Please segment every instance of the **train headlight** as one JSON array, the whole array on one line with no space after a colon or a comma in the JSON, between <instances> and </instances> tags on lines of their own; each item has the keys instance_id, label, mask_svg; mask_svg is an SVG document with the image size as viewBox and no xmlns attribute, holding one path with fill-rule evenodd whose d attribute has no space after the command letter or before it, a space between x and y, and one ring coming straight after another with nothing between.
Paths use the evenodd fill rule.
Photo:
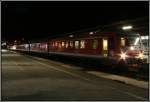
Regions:
<instances>
[{"instance_id":1,"label":"train headlight","mask_svg":"<svg viewBox=\"0 0 150 102\"><path fill-rule=\"evenodd\" d=\"M132 46L131 45L130 50L134 50L134 47Z\"/></svg>"},{"instance_id":2,"label":"train headlight","mask_svg":"<svg viewBox=\"0 0 150 102\"><path fill-rule=\"evenodd\" d=\"M143 53L139 53L138 57L139 55L139 58L143 59L144 55Z\"/></svg>"},{"instance_id":3,"label":"train headlight","mask_svg":"<svg viewBox=\"0 0 150 102\"><path fill-rule=\"evenodd\" d=\"M120 58L121 56L121 59L125 60L127 56L126 53L121 53Z\"/></svg>"}]
</instances>

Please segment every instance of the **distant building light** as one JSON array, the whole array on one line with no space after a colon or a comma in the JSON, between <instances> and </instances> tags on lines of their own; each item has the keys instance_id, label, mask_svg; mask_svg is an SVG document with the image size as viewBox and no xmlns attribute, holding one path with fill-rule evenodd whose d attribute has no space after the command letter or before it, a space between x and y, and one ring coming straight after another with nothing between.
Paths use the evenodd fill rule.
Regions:
<instances>
[{"instance_id":1,"label":"distant building light","mask_svg":"<svg viewBox=\"0 0 150 102\"><path fill-rule=\"evenodd\" d=\"M2 46L5 46L6 44L6 42L2 43Z\"/></svg>"},{"instance_id":2,"label":"distant building light","mask_svg":"<svg viewBox=\"0 0 150 102\"><path fill-rule=\"evenodd\" d=\"M2 48L2 52L7 52L7 50L3 49Z\"/></svg>"},{"instance_id":3,"label":"distant building light","mask_svg":"<svg viewBox=\"0 0 150 102\"><path fill-rule=\"evenodd\" d=\"M123 26L122 29L124 30L128 30L134 28L131 26Z\"/></svg>"},{"instance_id":4,"label":"distant building light","mask_svg":"<svg viewBox=\"0 0 150 102\"><path fill-rule=\"evenodd\" d=\"M27 44L24 45L26 49L27 48L30 46Z\"/></svg>"},{"instance_id":5,"label":"distant building light","mask_svg":"<svg viewBox=\"0 0 150 102\"><path fill-rule=\"evenodd\" d=\"M16 48L15 44L14 46L13 46L9 49L15 50Z\"/></svg>"},{"instance_id":6,"label":"distant building light","mask_svg":"<svg viewBox=\"0 0 150 102\"><path fill-rule=\"evenodd\" d=\"M73 35L69 35L70 38L71 36L71 38L75 36Z\"/></svg>"},{"instance_id":7,"label":"distant building light","mask_svg":"<svg viewBox=\"0 0 150 102\"><path fill-rule=\"evenodd\" d=\"M134 50L134 47L132 46L131 45L130 50Z\"/></svg>"},{"instance_id":8,"label":"distant building light","mask_svg":"<svg viewBox=\"0 0 150 102\"><path fill-rule=\"evenodd\" d=\"M148 36L141 36L141 39L148 39Z\"/></svg>"},{"instance_id":9,"label":"distant building light","mask_svg":"<svg viewBox=\"0 0 150 102\"><path fill-rule=\"evenodd\" d=\"M92 35L95 33L91 32L88 34Z\"/></svg>"}]
</instances>

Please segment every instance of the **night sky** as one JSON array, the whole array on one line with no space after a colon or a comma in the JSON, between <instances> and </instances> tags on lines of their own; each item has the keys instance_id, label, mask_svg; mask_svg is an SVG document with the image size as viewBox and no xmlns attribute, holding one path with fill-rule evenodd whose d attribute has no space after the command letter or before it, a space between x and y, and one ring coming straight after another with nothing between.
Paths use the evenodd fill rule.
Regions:
<instances>
[{"instance_id":1,"label":"night sky","mask_svg":"<svg viewBox=\"0 0 150 102\"><path fill-rule=\"evenodd\" d=\"M16 2L18 1L9 2L3 1L2 4L2 35L2 39L11 40L23 38L28 39L35 39L44 38L50 36L72 32L74 31L92 27L96 27L95 26L108 24L122 20L134 19L135 18L139 17L148 16L149 14L149 5L148 1L142 1L126 2L128 1L122 2L117 2L119 1L113 2L108 1L106 2L99 1L95 2L76 2L78 1L74 2L73 1L69 2L57 2L52 1L46 2L30 2L22 2L24 1Z\"/></svg>"}]
</instances>

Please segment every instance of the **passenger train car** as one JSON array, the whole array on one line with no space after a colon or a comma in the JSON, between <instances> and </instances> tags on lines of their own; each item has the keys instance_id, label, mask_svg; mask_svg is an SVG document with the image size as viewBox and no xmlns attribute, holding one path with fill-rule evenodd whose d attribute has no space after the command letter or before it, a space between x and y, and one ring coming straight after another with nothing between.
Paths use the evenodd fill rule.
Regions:
<instances>
[{"instance_id":1,"label":"passenger train car","mask_svg":"<svg viewBox=\"0 0 150 102\"><path fill-rule=\"evenodd\" d=\"M118 61L123 61L128 64L135 63L140 63L137 61L143 61L144 59L142 40L139 34L131 32L117 32L119 33L113 32L105 32L97 31L94 31L90 32L81 32L77 34L74 33L67 35L64 37L53 39L49 39L51 40L41 42L28 44L16 45L16 50L28 51L33 52L40 52L52 54L56 54L70 56L75 56L86 57L91 58L89 57L95 58L99 58L103 59L104 58L116 60L116 64L120 62Z\"/></svg>"}]
</instances>

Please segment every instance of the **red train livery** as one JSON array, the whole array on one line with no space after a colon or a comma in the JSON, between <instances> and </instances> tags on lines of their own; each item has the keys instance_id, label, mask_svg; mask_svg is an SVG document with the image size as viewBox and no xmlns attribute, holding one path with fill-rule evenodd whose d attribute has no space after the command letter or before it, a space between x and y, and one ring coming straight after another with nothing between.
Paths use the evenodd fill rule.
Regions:
<instances>
[{"instance_id":1,"label":"red train livery","mask_svg":"<svg viewBox=\"0 0 150 102\"><path fill-rule=\"evenodd\" d=\"M110 58L118 60L122 59L124 60L132 58L137 59L143 59L143 54L142 43L140 35L136 33L128 32L117 32L119 33L113 32L106 32L95 31L91 32L87 32L75 34L72 33L72 34L67 35L64 37L53 39L48 40L48 42L46 41L35 43L28 44L16 45L16 49L19 50L30 51L37 52L41 52L53 54L53 53L58 54L68 55L73 56L90 57L103 58Z\"/></svg>"}]
</instances>

